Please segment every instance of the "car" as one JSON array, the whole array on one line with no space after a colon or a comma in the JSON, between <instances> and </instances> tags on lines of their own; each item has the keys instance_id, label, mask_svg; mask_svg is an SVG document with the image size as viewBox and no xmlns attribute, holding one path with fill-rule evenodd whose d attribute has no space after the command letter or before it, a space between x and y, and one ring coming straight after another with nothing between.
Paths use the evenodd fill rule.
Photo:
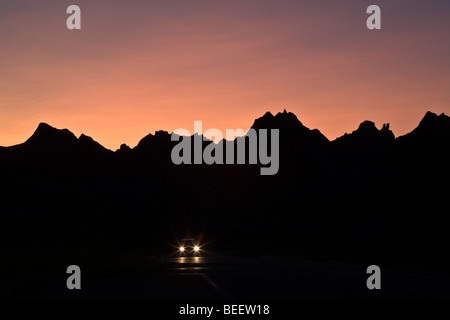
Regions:
<instances>
[{"instance_id":1,"label":"car","mask_svg":"<svg viewBox=\"0 0 450 320\"><path fill-rule=\"evenodd\" d=\"M180 255L198 255L201 251L199 243L195 239L191 238L185 238L180 241L180 242L178 250Z\"/></svg>"}]
</instances>

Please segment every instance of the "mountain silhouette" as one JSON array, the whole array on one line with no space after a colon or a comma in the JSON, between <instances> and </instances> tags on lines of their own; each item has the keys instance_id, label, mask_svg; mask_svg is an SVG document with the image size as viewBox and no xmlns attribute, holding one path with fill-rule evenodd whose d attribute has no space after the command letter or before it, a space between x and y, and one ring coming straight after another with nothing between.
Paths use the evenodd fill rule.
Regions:
<instances>
[{"instance_id":1,"label":"mountain silhouette","mask_svg":"<svg viewBox=\"0 0 450 320\"><path fill-rule=\"evenodd\" d=\"M280 153L286 160L294 162L303 157L306 152L313 150L327 150L330 144L334 150L340 150L359 149L369 151L399 145L403 148L423 147L448 148L450 139L450 118L444 114L437 115L429 111L412 132L396 139L388 124L384 124L382 128L378 129L373 122L367 120L361 123L357 129L351 133L347 133L331 142L317 129L310 130L300 122L295 114L285 110L274 115L268 111L261 117L256 119L251 127L257 131L264 129L279 129L280 135ZM12 147L0 147L0 155L12 154L14 159L26 157L22 153L31 153L38 157L50 158L55 157L62 157L75 159L88 156L93 158L114 156L131 158L152 163L171 164L170 156L172 148L177 142L171 140L171 134L165 131L157 131L142 138L135 147L131 148L124 144L115 153L107 149L90 137L83 134L78 138L67 129L56 129L45 123L40 123L33 135L23 143ZM203 135L201 137L203 148L212 141L203 141ZM195 135L189 137L194 140Z\"/></svg>"},{"instance_id":2,"label":"mountain silhouette","mask_svg":"<svg viewBox=\"0 0 450 320\"><path fill-rule=\"evenodd\" d=\"M174 144L171 140L171 134L165 131L160 130L155 132L155 134L149 134L140 140L137 146L132 149L122 148L120 150L122 154L132 154L136 159L140 159L149 163L157 163L161 164L166 163L168 164L171 163L171 151Z\"/></svg>"},{"instance_id":3,"label":"mountain silhouette","mask_svg":"<svg viewBox=\"0 0 450 320\"><path fill-rule=\"evenodd\" d=\"M101 153L106 154L111 154L112 152L111 150L107 149L104 147L99 143L92 138L83 134L82 133L78 140L77 144L77 148L82 152L93 154Z\"/></svg>"},{"instance_id":4,"label":"mountain silhouette","mask_svg":"<svg viewBox=\"0 0 450 320\"><path fill-rule=\"evenodd\" d=\"M404 145L412 146L415 145L423 147L424 146L435 146L439 145L444 147L448 147L450 142L450 117L443 113L439 116L436 114L431 112L427 112L423 119L422 119L417 127L411 132L403 136L397 138L398 142Z\"/></svg>"},{"instance_id":5,"label":"mountain silhouette","mask_svg":"<svg viewBox=\"0 0 450 320\"><path fill-rule=\"evenodd\" d=\"M307 146L325 144L330 141L317 129L312 130L303 125L298 119L296 115L290 112L285 111L277 113L274 117L270 112L266 112L265 115L255 120L251 128L256 130L265 129L280 129L280 140L289 139L290 142L295 141L297 145Z\"/></svg>"},{"instance_id":6,"label":"mountain silhouette","mask_svg":"<svg viewBox=\"0 0 450 320\"><path fill-rule=\"evenodd\" d=\"M71 166L76 167L79 162L97 164L105 160L110 161L110 157L113 153L91 138L83 134L78 138L68 129L57 129L45 123L40 123L32 136L23 143L13 146L0 149L0 165L2 161L16 166L49 167Z\"/></svg>"},{"instance_id":7,"label":"mountain silhouette","mask_svg":"<svg viewBox=\"0 0 450 320\"><path fill-rule=\"evenodd\" d=\"M370 121L364 121L359 125L358 129L354 131L350 134L345 134L332 142L335 145L346 148L369 148L389 146L394 143L395 137L393 133L389 128L389 124L384 124L381 130L377 129L374 122Z\"/></svg>"},{"instance_id":8,"label":"mountain silhouette","mask_svg":"<svg viewBox=\"0 0 450 320\"><path fill-rule=\"evenodd\" d=\"M73 155L80 153L100 154L111 153L111 151L105 148L99 143L94 140L90 137L83 134L78 138L68 129L57 129L45 123L40 123L32 136L23 143L15 146L4 148L5 149L10 149L14 151L24 152L56 154L60 153Z\"/></svg>"},{"instance_id":9,"label":"mountain silhouette","mask_svg":"<svg viewBox=\"0 0 450 320\"><path fill-rule=\"evenodd\" d=\"M40 123L38 127L31 137L27 141L23 143L22 147L25 149L31 149L35 150L38 149L42 151L48 151L57 149L60 150L67 150L74 149L78 143L78 139L76 137L73 133L66 129L56 129L45 123Z\"/></svg>"}]
</instances>

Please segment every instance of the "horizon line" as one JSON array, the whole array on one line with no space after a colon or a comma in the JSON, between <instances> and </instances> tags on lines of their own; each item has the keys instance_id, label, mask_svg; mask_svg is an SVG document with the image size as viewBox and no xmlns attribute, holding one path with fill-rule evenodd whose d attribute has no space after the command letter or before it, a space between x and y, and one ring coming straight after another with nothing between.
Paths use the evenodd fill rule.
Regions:
<instances>
[{"instance_id":1,"label":"horizon line","mask_svg":"<svg viewBox=\"0 0 450 320\"><path fill-rule=\"evenodd\" d=\"M109 151L114 152L118 150L124 145L133 149L139 145L142 140L150 135L155 136L159 132L163 132L169 134L176 134L179 136L191 137L198 133L194 132L190 136L178 134L174 131L185 128L179 128L175 129L171 132L164 130L155 130L154 133L149 133L140 139L138 143L132 148L125 143L120 143L120 146L115 150L110 149L106 147L100 142L91 136L82 133L77 137L72 131L67 128L57 128L45 122L39 122L39 123L32 135L24 141L19 143L7 146L0 146L0 148L9 148L19 146L25 143L34 135L41 125L45 125L51 128L56 130L63 131L67 130L69 132L78 140L83 136L90 138L99 144L104 148ZM301 125L312 131L317 129L330 143L348 134L350 134L358 130L360 125L365 122L369 122L373 123L376 129L380 131L375 122L371 120L365 120L361 121L357 129L356 129L351 132L346 132L332 140L330 139L317 128L312 129L304 125L298 118L296 114L292 112L287 112L285 108L283 112L278 112L274 115L271 111L266 111L263 116L255 119L254 121L260 119L269 114L273 117L284 114L292 114L299 121ZM392 130L388 129L394 134L394 138L396 139L404 136L415 130L422 120L429 114L439 117L443 116L448 117L445 113L438 114L431 111L427 111L415 128L411 131L400 136L396 136ZM244 131L244 135L240 136L236 136L235 139L245 136L252 127L251 125L248 129L236 128L233 130L238 130L240 129ZM215 141L206 136L203 133L198 135L205 137L215 144ZM227 140L223 137L217 144L224 140L227 141L235 141L233 140ZM383 126L387 124L389 126L390 122L385 122ZM213 129L214 128L209 128L205 130ZM202 121L200 120L194 120L197 121Z\"/></svg>"}]
</instances>

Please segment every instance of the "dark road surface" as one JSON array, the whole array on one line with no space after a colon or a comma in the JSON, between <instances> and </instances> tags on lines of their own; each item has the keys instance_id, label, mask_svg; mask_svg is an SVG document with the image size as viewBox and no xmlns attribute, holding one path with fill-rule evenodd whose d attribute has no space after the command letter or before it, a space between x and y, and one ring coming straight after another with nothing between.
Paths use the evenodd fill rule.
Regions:
<instances>
[{"instance_id":1,"label":"dark road surface","mask_svg":"<svg viewBox=\"0 0 450 320\"><path fill-rule=\"evenodd\" d=\"M92 278L82 273L82 289L71 291L66 288L65 278L50 284L45 288L40 288L20 295L20 298L59 299L77 298L86 299L170 299L185 300L200 299L204 300L213 299L378 299L425 299L450 299L450 277L417 271L405 270L397 270L381 267L381 290L369 290L366 286L367 275L366 270L367 266L360 266L328 261L294 260L268 257L250 258L220 256L180 257L175 255L162 258L164 267L160 272L129 275L119 275L101 278Z\"/></svg>"}]
</instances>

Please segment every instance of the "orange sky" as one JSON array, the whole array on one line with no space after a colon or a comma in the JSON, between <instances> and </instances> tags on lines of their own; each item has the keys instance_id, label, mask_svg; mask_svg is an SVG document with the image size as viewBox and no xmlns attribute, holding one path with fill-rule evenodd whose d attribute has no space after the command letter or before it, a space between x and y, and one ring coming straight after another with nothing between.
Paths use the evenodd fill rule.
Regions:
<instances>
[{"instance_id":1,"label":"orange sky","mask_svg":"<svg viewBox=\"0 0 450 320\"><path fill-rule=\"evenodd\" d=\"M396 136L409 132L416 126L427 110L450 114L450 20L448 16L450 3L441 1L378 1L210 0L150 0L118 1L7 0L0 3L0 145L6 146L24 142L33 132L41 121L58 128L68 128L78 136L83 132L114 151L124 142L133 148L143 136L160 129L171 132L179 127L193 131L193 120L203 120L203 128L249 128L256 118L268 111L275 113L285 109L295 113L306 126L319 129L330 139L355 130L360 122L370 119L379 126L389 121ZM368 31L365 25L366 9L373 1L382 7L382 31ZM82 30L72 31L66 29L66 8L72 3L82 8Z\"/></svg>"}]
</instances>

